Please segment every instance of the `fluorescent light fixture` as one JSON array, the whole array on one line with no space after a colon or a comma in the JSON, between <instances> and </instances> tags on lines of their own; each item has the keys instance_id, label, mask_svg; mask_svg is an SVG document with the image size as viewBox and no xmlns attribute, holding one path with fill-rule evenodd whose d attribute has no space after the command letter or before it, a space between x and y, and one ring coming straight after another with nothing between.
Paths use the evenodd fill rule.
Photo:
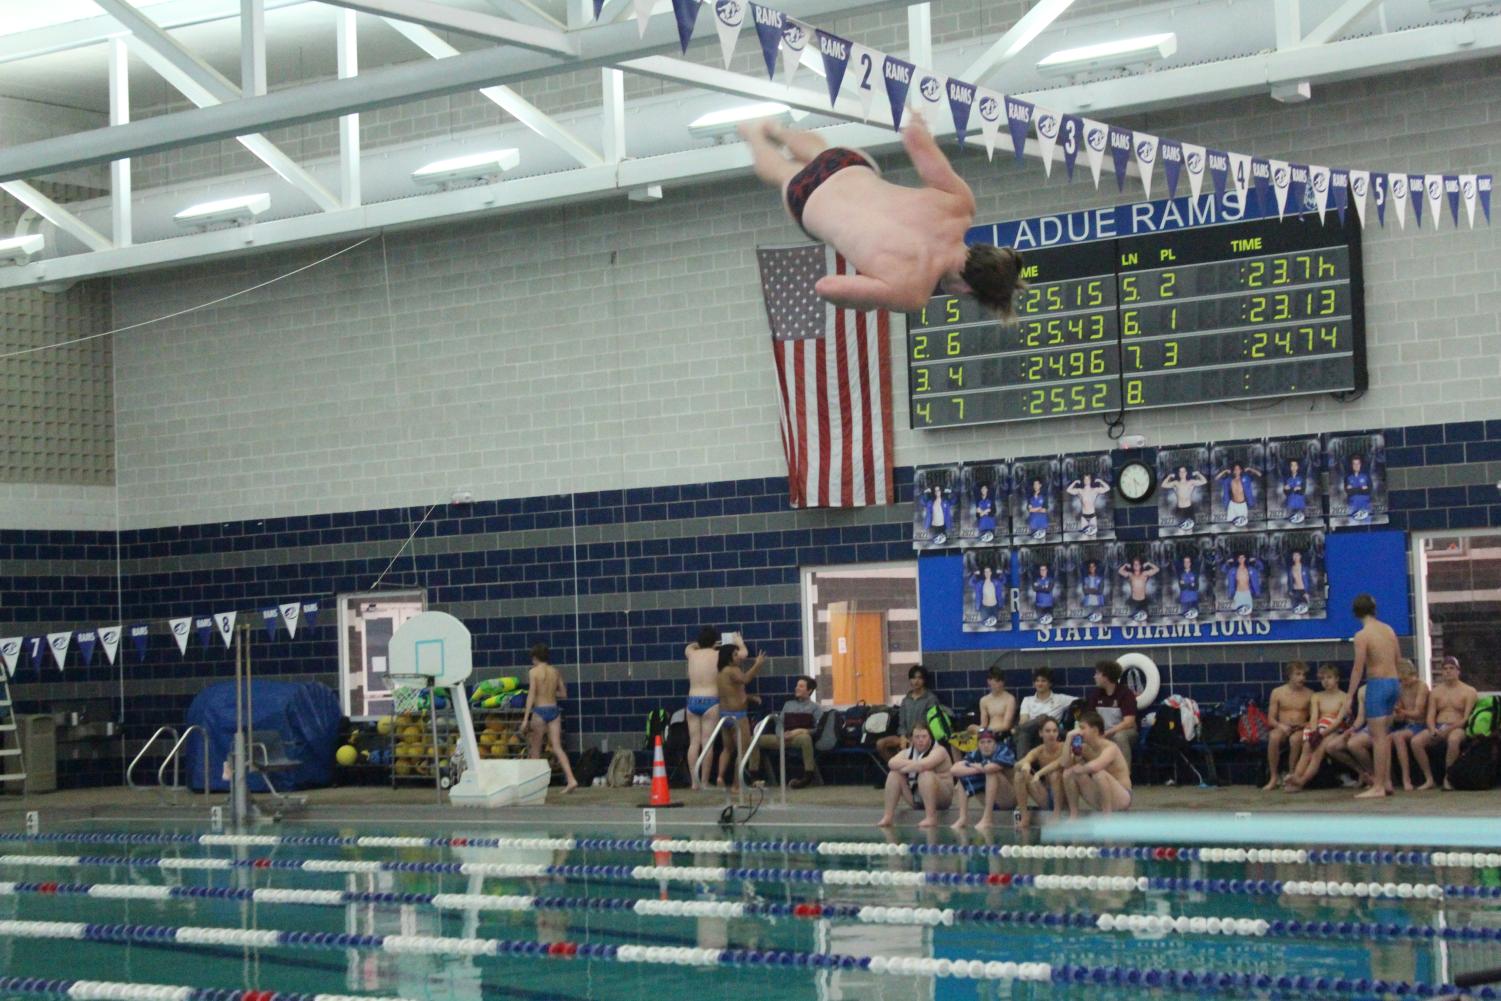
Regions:
<instances>
[{"instance_id":1,"label":"fluorescent light fixture","mask_svg":"<svg viewBox=\"0 0 1501 1001\"><path fill-rule=\"evenodd\" d=\"M791 109L781 102L759 102L750 104L740 105L703 114L688 124L690 135L701 138L715 138L733 133L738 123L765 118L789 118Z\"/></svg>"},{"instance_id":2,"label":"fluorescent light fixture","mask_svg":"<svg viewBox=\"0 0 1501 1001\"><path fill-rule=\"evenodd\" d=\"M45 243L44 237L40 234L33 234L0 239L0 265L15 265L24 264L43 250Z\"/></svg>"},{"instance_id":3,"label":"fluorescent light fixture","mask_svg":"<svg viewBox=\"0 0 1501 1001\"><path fill-rule=\"evenodd\" d=\"M513 147L446 158L429 163L412 172L412 178L416 183L447 187L462 183L473 183L493 181L506 171L513 169L519 165L519 151Z\"/></svg>"},{"instance_id":4,"label":"fluorescent light fixture","mask_svg":"<svg viewBox=\"0 0 1501 1001\"><path fill-rule=\"evenodd\" d=\"M1177 48L1176 33L1170 32L1113 41L1057 51L1045 57L1036 64L1039 74L1050 76L1065 76L1150 63L1173 56Z\"/></svg>"},{"instance_id":5,"label":"fluorescent light fixture","mask_svg":"<svg viewBox=\"0 0 1501 1001\"><path fill-rule=\"evenodd\" d=\"M270 199L267 193L256 193L215 200L194 205L175 214L173 219L180 225L186 227L207 227L220 224L248 225L269 209Z\"/></svg>"}]
</instances>

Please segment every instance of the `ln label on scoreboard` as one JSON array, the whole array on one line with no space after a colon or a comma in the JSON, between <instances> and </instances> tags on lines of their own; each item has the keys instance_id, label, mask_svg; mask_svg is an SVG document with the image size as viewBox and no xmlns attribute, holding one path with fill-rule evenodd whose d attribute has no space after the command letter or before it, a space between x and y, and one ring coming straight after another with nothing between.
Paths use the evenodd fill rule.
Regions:
<instances>
[{"instance_id":1,"label":"ln label on scoreboard","mask_svg":"<svg viewBox=\"0 0 1501 1001\"><path fill-rule=\"evenodd\" d=\"M1031 286L1018 298L1018 322L1005 326L988 319L966 296L937 296L921 311L908 317L909 376L912 427L923 428L1363 389L1367 385L1359 228L1338 226L1331 215L1327 226L1311 216L1215 226L1027 252L1024 276Z\"/></svg>"}]
</instances>

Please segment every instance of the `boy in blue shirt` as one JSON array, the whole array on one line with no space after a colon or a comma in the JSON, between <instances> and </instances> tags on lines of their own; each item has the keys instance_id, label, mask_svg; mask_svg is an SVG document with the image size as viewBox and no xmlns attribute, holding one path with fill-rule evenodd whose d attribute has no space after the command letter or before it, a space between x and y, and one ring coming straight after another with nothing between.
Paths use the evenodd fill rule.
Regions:
<instances>
[{"instance_id":1,"label":"boy in blue shirt","mask_svg":"<svg viewBox=\"0 0 1501 1001\"><path fill-rule=\"evenodd\" d=\"M975 828L986 830L991 829L993 812L997 805L1009 810L1014 804L1014 793L1009 773L1015 762L1014 753L1009 746L998 742L995 734L989 730L982 730L979 735L977 749L966 754L961 761L952 766L951 773L956 781L955 801L958 817L953 826L954 830L968 827L968 797L984 792L984 810Z\"/></svg>"}]
</instances>

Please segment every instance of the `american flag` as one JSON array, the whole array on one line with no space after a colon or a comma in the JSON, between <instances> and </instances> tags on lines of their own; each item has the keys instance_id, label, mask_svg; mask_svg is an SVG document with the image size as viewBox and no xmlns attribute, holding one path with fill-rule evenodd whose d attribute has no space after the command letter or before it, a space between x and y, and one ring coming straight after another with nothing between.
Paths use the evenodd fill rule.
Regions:
<instances>
[{"instance_id":1,"label":"american flag","mask_svg":"<svg viewBox=\"0 0 1501 1001\"><path fill-rule=\"evenodd\" d=\"M820 298L813 289L818 279L829 273L854 274L854 268L824 244L758 249L762 286L771 328L781 404L781 430L787 460L790 500L794 507L855 507L894 502L892 427L889 340L890 315L883 310L865 312L837 307Z\"/></svg>"}]
</instances>

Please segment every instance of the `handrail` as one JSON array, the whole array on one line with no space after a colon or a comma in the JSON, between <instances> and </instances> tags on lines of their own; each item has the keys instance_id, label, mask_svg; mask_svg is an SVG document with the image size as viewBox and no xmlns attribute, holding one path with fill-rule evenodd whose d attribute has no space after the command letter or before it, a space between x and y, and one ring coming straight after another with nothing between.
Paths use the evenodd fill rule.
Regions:
<instances>
[{"instance_id":1,"label":"handrail","mask_svg":"<svg viewBox=\"0 0 1501 1001\"><path fill-rule=\"evenodd\" d=\"M174 739L178 739L179 735L175 727L165 725L158 728L151 737L143 746L127 768L126 778L128 787L132 789L142 789L133 781L133 770L146 755L149 750L164 733L170 733Z\"/></svg>"},{"instance_id":2,"label":"handrail","mask_svg":"<svg viewBox=\"0 0 1501 1001\"><path fill-rule=\"evenodd\" d=\"M753 730L751 738L740 760L737 773L741 789L744 790L747 786L747 770L749 761L758 744L760 738L769 723L780 718L779 714L765 716L756 726Z\"/></svg>"},{"instance_id":3,"label":"handrail","mask_svg":"<svg viewBox=\"0 0 1501 1001\"><path fill-rule=\"evenodd\" d=\"M727 720L722 714L717 720L715 725L709 736L705 739L699 755L694 764L693 770L690 776L690 784L696 784L701 773L701 768L706 756L712 752L715 741Z\"/></svg>"},{"instance_id":4,"label":"handrail","mask_svg":"<svg viewBox=\"0 0 1501 1001\"><path fill-rule=\"evenodd\" d=\"M179 752L185 745L189 737L196 731L202 738L204 743L203 766L204 777L203 790L205 795L211 793L208 738L206 732L197 724L189 726L175 742L160 766L158 772L158 789L169 788L174 790L182 788L181 781ZM173 765L173 781L170 787L166 786L164 773L169 763Z\"/></svg>"}]
</instances>

